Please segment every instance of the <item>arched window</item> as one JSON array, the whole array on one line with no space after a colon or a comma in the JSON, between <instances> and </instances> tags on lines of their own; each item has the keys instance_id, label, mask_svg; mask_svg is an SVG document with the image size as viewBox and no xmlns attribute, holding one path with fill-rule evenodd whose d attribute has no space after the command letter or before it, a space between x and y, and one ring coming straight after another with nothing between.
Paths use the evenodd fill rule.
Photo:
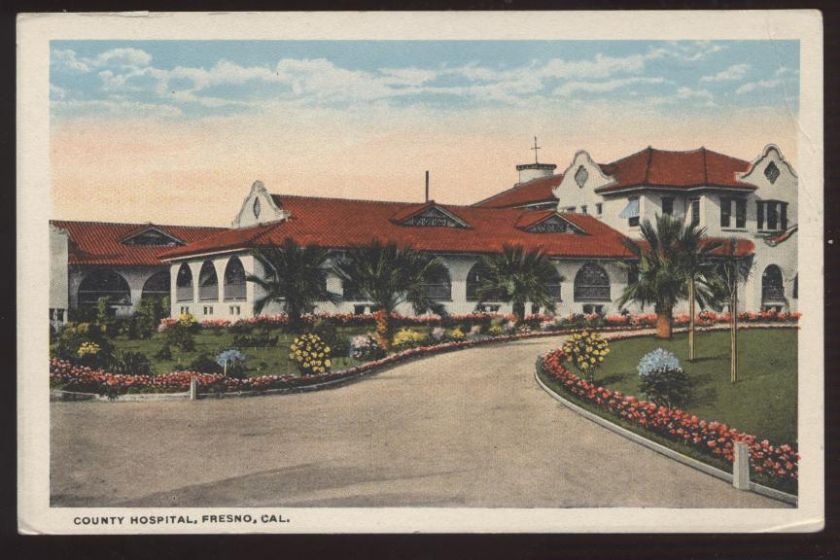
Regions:
<instances>
[{"instance_id":1,"label":"arched window","mask_svg":"<svg viewBox=\"0 0 840 560\"><path fill-rule=\"evenodd\" d=\"M610 301L610 284L609 277L604 269L600 266L594 263L586 263L580 268L575 277L574 284L574 301Z\"/></svg>"},{"instance_id":2,"label":"arched window","mask_svg":"<svg viewBox=\"0 0 840 560\"><path fill-rule=\"evenodd\" d=\"M130 289L126 280L119 274L111 270L98 269L91 272L82 280L78 292L78 300L79 306L87 306L96 305L98 300L102 297L107 297L111 305L131 305L131 299Z\"/></svg>"},{"instance_id":3,"label":"arched window","mask_svg":"<svg viewBox=\"0 0 840 560\"><path fill-rule=\"evenodd\" d=\"M154 274L145 281L142 291L141 298L142 299L154 298L159 299L170 295L170 274L168 270L164 271L161 271Z\"/></svg>"},{"instance_id":4,"label":"arched window","mask_svg":"<svg viewBox=\"0 0 840 560\"><path fill-rule=\"evenodd\" d=\"M199 276L199 300L203 301L214 300L218 300L218 280L214 264L211 261L207 260L202 265Z\"/></svg>"},{"instance_id":5,"label":"arched window","mask_svg":"<svg viewBox=\"0 0 840 560\"><path fill-rule=\"evenodd\" d=\"M246 297L246 280L244 268L239 258L234 256L228 262L225 270L224 279L224 297L225 301L244 301Z\"/></svg>"},{"instance_id":6,"label":"arched window","mask_svg":"<svg viewBox=\"0 0 840 560\"><path fill-rule=\"evenodd\" d=\"M546 284L551 298L556 301L561 301L561 278L559 274L554 266L552 265L551 270L553 273L551 277Z\"/></svg>"},{"instance_id":7,"label":"arched window","mask_svg":"<svg viewBox=\"0 0 840 560\"><path fill-rule=\"evenodd\" d=\"M451 280L448 272L444 265L433 269L427 276L424 282L424 287L427 297L434 301L451 301Z\"/></svg>"},{"instance_id":8,"label":"arched window","mask_svg":"<svg viewBox=\"0 0 840 560\"><path fill-rule=\"evenodd\" d=\"M762 304L773 303L784 303L785 301L782 274L780 268L776 265L771 264L766 267L762 275Z\"/></svg>"},{"instance_id":9,"label":"arched window","mask_svg":"<svg viewBox=\"0 0 840 560\"><path fill-rule=\"evenodd\" d=\"M191 270L187 263L183 263L179 269L176 281L176 299L178 302L193 301L194 296L193 291L193 280Z\"/></svg>"},{"instance_id":10,"label":"arched window","mask_svg":"<svg viewBox=\"0 0 840 560\"><path fill-rule=\"evenodd\" d=\"M480 301L478 292L481 283L487 279L489 272L482 262L478 261L470 270L467 276L467 301ZM490 293L485 299L485 301L504 301L504 295L500 293Z\"/></svg>"}]
</instances>

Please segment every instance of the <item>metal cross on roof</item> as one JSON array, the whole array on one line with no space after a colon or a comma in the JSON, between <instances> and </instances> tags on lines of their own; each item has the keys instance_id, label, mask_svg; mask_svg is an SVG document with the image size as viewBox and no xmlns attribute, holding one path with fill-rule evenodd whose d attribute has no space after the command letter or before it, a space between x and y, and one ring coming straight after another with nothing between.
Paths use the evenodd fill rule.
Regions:
<instances>
[{"instance_id":1,"label":"metal cross on roof","mask_svg":"<svg viewBox=\"0 0 840 560\"><path fill-rule=\"evenodd\" d=\"M535 135L534 140L534 146L530 149L534 151L535 151L535 163L539 163L538 160L538 150L542 148L538 146L537 142L537 138Z\"/></svg>"}]
</instances>

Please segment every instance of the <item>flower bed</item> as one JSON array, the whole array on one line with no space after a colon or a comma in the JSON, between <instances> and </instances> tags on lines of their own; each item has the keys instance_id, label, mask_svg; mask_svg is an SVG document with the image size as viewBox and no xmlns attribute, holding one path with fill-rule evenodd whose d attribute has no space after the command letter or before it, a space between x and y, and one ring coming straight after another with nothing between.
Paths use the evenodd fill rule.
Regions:
<instances>
[{"instance_id":1,"label":"flower bed","mask_svg":"<svg viewBox=\"0 0 840 560\"><path fill-rule=\"evenodd\" d=\"M775 446L766 440L761 441L755 436L741 432L720 422L703 420L683 410L661 406L586 381L569 371L563 364L565 357L562 350L556 350L538 359L538 367L544 375L554 380L561 389L576 400L612 417L627 425L655 434L667 440L686 446L702 455L732 463L734 459L734 443L743 442L749 446L752 470L762 479L773 485L787 490L795 489L798 475L798 455L793 447L787 444ZM626 334L612 339L627 338Z\"/></svg>"},{"instance_id":2,"label":"flower bed","mask_svg":"<svg viewBox=\"0 0 840 560\"><path fill-rule=\"evenodd\" d=\"M539 328L543 330L559 330L569 328L598 328L606 326L650 327L656 326L656 315L651 313L640 314L613 314L604 316L595 314L572 314L561 316L542 314L526 314L524 321L533 328ZM439 315L405 316L396 313L392 313L392 324L397 327L402 326L480 325L489 326L493 320L512 321L515 317L511 314L483 313L454 314L443 317ZM302 319L305 325L313 325L320 321L327 321L339 326L372 326L376 324L375 314L321 313L304 315ZM276 315L263 315L234 321L214 319L200 321L201 328L224 328L248 325L252 326L283 327L289 323L284 313ZM751 323L796 323L800 317L799 313L764 311L765 312L739 312L739 321ZM698 314L696 322L700 327L720 323L727 323L730 319L730 314L704 311ZM686 314L676 314L673 319L674 326L683 326L688 324L690 317ZM164 330L177 323L178 319L165 318L161 321L160 330Z\"/></svg>"}]
</instances>

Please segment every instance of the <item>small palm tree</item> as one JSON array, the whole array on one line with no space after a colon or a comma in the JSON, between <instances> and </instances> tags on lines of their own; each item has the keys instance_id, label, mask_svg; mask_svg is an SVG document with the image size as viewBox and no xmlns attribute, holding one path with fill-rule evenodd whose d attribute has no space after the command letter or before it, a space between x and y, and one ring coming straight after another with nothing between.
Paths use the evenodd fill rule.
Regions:
<instances>
[{"instance_id":1,"label":"small palm tree","mask_svg":"<svg viewBox=\"0 0 840 560\"><path fill-rule=\"evenodd\" d=\"M271 301L281 304L288 318L290 328L294 331L300 331L302 314L311 310L318 301L336 302L339 296L328 291L326 281L328 270L329 250L316 245L302 247L292 239L286 238L280 247L269 246L256 249L254 255L264 268L263 276L248 274L246 280L260 286L266 293L255 302L254 309L258 315Z\"/></svg>"},{"instance_id":2,"label":"small palm tree","mask_svg":"<svg viewBox=\"0 0 840 560\"><path fill-rule=\"evenodd\" d=\"M439 312L443 310L442 306L430 298L426 289L427 279L441 270L444 266L440 260L428 254L419 252L410 247L399 247L394 243L383 244L377 239L368 244L348 249L346 256L337 266L340 274L346 278L354 288L375 305L381 313L380 343L387 348L392 330L391 323L391 315L402 302L409 302L418 314L428 311Z\"/></svg>"},{"instance_id":3,"label":"small palm tree","mask_svg":"<svg viewBox=\"0 0 840 560\"><path fill-rule=\"evenodd\" d=\"M642 240L648 245L644 248L630 240L625 240L625 246L639 258L637 281L628 284L618 302L621 307L631 301L637 302L643 307L653 304L657 319L657 337L667 339L672 338L672 312L679 300L687 297L687 277L684 260L681 255L681 239L684 235L684 229L681 223L667 215L657 216L656 228L646 219L641 225Z\"/></svg>"},{"instance_id":4,"label":"small palm tree","mask_svg":"<svg viewBox=\"0 0 840 560\"><path fill-rule=\"evenodd\" d=\"M480 304L488 300L511 302L513 312L517 323L522 323L525 315L526 301L553 312L556 307L555 297L551 292L549 285L563 280L547 256L540 250L526 251L523 247L505 245L501 254L482 256L480 262L485 272L477 287L477 294Z\"/></svg>"}]
</instances>

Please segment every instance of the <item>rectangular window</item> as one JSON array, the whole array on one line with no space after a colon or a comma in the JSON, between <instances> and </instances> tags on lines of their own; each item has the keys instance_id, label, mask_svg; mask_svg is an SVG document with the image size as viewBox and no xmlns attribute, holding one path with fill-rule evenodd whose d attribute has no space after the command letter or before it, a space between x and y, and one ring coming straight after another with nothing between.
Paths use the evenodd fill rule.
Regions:
<instances>
[{"instance_id":1,"label":"rectangular window","mask_svg":"<svg viewBox=\"0 0 840 560\"><path fill-rule=\"evenodd\" d=\"M212 315L213 313L213 307L211 306L204 306L203 310L203 314L206 315Z\"/></svg>"},{"instance_id":2,"label":"rectangular window","mask_svg":"<svg viewBox=\"0 0 840 560\"><path fill-rule=\"evenodd\" d=\"M766 220L766 225L768 230L776 230L778 227L779 216L778 215L778 205L775 203L768 203L766 206L767 213Z\"/></svg>"},{"instance_id":3,"label":"rectangular window","mask_svg":"<svg viewBox=\"0 0 840 560\"><path fill-rule=\"evenodd\" d=\"M730 198L726 198L722 197L720 200L720 224L722 228L729 228L731 220L731 209L733 200Z\"/></svg>"},{"instance_id":4,"label":"rectangular window","mask_svg":"<svg viewBox=\"0 0 840 560\"><path fill-rule=\"evenodd\" d=\"M181 306L180 309L180 314L188 314L190 311L188 306Z\"/></svg>"},{"instance_id":5,"label":"rectangular window","mask_svg":"<svg viewBox=\"0 0 840 560\"><path fill-rule=\"evenodd\" d=\"M595 304L587 304L583 306L583 314L595 314L602 315L604 309L603 305Z\"/></svg>"},{"instance_id":6,"label":"rectangular window","mask_svg":"<svg viewBox=\"0 0 840 560\"><path fill-rule=\"evenodd\" d=\"M757 230L764 230L765 212L765 205L763 201L756 201L757 223Z\"/></svg>"},{"instance_id":7,"label":"rectangular window","mask_svg":"<svg viewBox=\"0 0 840 560\"><path fill-rule=\"evenodd\" d=\"M697 198L689 200L690 210L690 222L692 226L696 226L700 224L700 200Z\"/></svg>"},{"instance_id":8,"label":"rectangular window","mask_svg":"<svg viewBox=\"0 0 840 560\"><path fill-rule=\"evenodd\" d=\"M736 214L735 227L738 228L746 228L746 199L735 199L735 216Z\"/></svg>"},{"instance_id":9,"label":"rectangular window","mask_svg":"<svg viewBox=\"0 0 840 560\"><path fill-rule=\"evenodd\" d=\"M229 306L229 311L231 315L240 315L240 306Z\"/></svg>"},{"instance_id":10,"label":"rectangular window","mask_svg":"<svg viewBox=\"0 0 840 560\"><path fill-rule=\"evenodd\" d=\"M586 205L582 205L581 208L581 212L584 214L588 214L588 208Z\"/></svg>"},{"instance_id":11,"label":"rectangular window","mask_svg":"<svg viewBox=\"0 0 840 560\"><path fill-rule=\"evenodd\" d=\"M603 207L602 203L596 203L596 212L598 216L602 215L603 211Z\"/></svg>"},{"instance_id":12,"label":"rectangular window","mask_svg":"<svg viewBox=\"0 0 840 560\"><path fill-rule=\"evenodd\" d=\"M664 197L661 199L662 207L662 215L673 216L674 197Z\"/></svg>"}]
</instances>

